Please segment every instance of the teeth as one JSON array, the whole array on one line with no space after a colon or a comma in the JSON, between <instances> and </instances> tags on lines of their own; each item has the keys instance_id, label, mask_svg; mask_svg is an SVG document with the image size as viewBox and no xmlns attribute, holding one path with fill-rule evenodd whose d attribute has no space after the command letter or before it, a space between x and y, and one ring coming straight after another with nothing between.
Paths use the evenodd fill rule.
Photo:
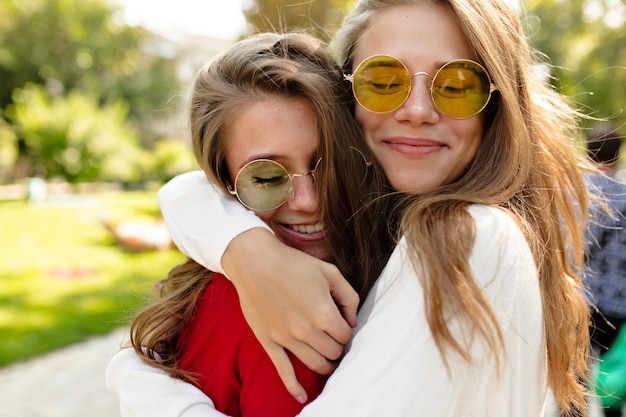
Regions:
<instances>
[{"instance_id":1,"label":"teeth","mask_svg":"<svg viewBox=\"0 0 626 417\"><path fill-rule=\"evenodd\" d=\"M315 223L317 224L303 225L289 225L290 228L295 231L299 233L303 233L308 234L314 233L322 231L324 227L322 223Z\"/></svg>"}]
</instances>

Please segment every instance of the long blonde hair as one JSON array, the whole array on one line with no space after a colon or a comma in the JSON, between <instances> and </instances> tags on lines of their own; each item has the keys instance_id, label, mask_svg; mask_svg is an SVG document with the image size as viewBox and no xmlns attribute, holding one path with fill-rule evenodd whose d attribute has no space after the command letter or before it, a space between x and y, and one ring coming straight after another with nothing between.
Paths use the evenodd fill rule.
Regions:
<instances>
[{"instance_id":1,"label":"long blonde hair","mask_svg":"<svg viewBox=\"0 0 626 417\"><path fill-rule=\"evenodd\" d=\"M240 41L216 57L198 72L192 93L189 120L193 148L196 159L210 180L226 189L226 184L232 183L225 161L225 125L252 102L273 97L304 99L310 104L316 119L319 139L318 156L324 158L315 180L320 198L320 215L326 228L332 260L363 299L380 273L393 247L391 236L383 223L375 221L383 210L384 200L375 198L384 186L384 175L375 163L369 169L365 163L373 161L370 151L363 143L360 129L352 114L353 100L349 84L344 82L342 73L323 43L311 36L299 33L284 34L264 33ZM193 382L194 376L178 367L181 353L179 337L195 314L200 296L212 279L213 273L191 259L170 271L168 277L159 287L159 299L139 313L131 324L131 342L136 352L150 365L166 370L173 376Z\"/></svg>"},{"instance_id":2,"label":"long blonde hair","mask_svg":"<svg viewBox=\"0 0 626 417\"><path fill-rule=\"evenodd\" d=\"M400 233L406 237L416 269L426 271L420 278L425 290L428 322L441 354L449 346L469 361L469 355L454 337L446 324L444 311L452 305L459 306L463 316L498 356L503 342L497 318L476 282L472 279L468 259L474 240L474 224L466 209L469 204L484 204L504 208L517 220L533 253L538 272L542 296L548 359L548 379L563 412L584 412L586 391L584 385L588 375L589 313L578 274L583 268L583 233L587 207L587 197L581 171L590 165L574 144L578 134L578 114L568 102L532 72L537 55L529 45L517 13L502 0L359 0L331 42L331 48L346 73L352 72L354 50L371 17L381 10L400 5L440 4L452 12L474 50L477 60L485 66L499 90L484 114L484 134L476 155L461 178L432 192L406 198L403 207Z\"/></svg>"}]
</instances>

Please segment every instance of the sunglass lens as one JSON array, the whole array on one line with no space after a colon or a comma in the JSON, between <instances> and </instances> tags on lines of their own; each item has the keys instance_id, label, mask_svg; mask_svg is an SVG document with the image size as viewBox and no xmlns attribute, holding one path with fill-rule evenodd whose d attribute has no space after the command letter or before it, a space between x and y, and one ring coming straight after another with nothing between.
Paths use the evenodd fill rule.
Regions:
<instances>
[{"instance_id":1,"label":"sunglass lens","mask_svg":"<svg viewBox=\"0 0 626 417\"><path fill-rule=\"evenodd\" d=\"M354 94L358 102L366 109L373 112L387 112L397 109L406 99L410 90L410 77L407 70L401 62L391 57L381 56L374 56L361 63L354 74L353 86Z\"/></svg>"},{"instance_id":2,"label":"sunglass lens","mask_svg":"<svg viewBox=\"0 0 626 417\"><path fill-rule=\"evenodd\" d=\"M288 196L290 185L289 175L282 166L272 161L254 161L243 168L237 177L236 186L237 195L242 203L250 209L260 211L265 211L275 209L285 202Z\"/></svg>"},{"instance_id":3,"label":"sunglass lens","mask_svg":"<svg viewBox=\"0 0 626 417\"><path fill-rule=\"evenodd\" d=\"M485 107L490 97L490 80L485 70L474 62L461 60L459 61L453 61L447 64L438 71L433 82L432 97L435 104L440 111L451 117L458 118L467 118L477 114Z\"/></svg>"}]
</instances>

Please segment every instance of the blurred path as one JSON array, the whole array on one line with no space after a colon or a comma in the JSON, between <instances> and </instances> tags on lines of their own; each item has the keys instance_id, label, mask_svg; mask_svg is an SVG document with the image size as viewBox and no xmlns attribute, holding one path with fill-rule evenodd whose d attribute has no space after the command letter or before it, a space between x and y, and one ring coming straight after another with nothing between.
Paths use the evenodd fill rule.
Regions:
<instances>
[{"instance_id":1,"label":"blurred path","mask_svg":"<svg viewBox=\"0 0 626 417\"><path fill-rule=\"evenodd\" d=\"M104 373L109 360L116 352L128 333L125 327L104 336L94 337L82 342L27 361L22 362L0 369L0 417L120 417L117 400L107 390L104 384Z\"/></svg>"},{"instance_id":2,"label":"blurred path","mask_svg":"<svg viewBox=\"0 0 626 417\"><path fill-rule=\"evenodd\" d=\"M107 390L104 383L104 373L109 360L127 338L128 328L120 328L105 336L93 337L83 342L53 352L49 354L0 369L0 417L120 417L118 402ZM598 403L592 403L589 417L604 417ZM548 401L545 417L557 417L554 401Z\"/></svg>"}]
</instances>

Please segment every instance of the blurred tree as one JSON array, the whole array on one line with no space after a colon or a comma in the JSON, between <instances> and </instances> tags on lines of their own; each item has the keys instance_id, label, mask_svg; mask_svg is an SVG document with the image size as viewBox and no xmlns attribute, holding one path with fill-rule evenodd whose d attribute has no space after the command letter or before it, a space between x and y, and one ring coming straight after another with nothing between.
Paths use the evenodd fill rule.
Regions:
<instances>
[{"instance_id":1,"label":"blurred tree","mask_svg":"<svg viewBox=\"0 0 626 417\"><path fill-rule=\"evenodd\" d=\"M17 137L11 126L0 116L0 182L5 180L9 177L9 173L15 165L18 159L17 150Z\"/></svg>"},{"instance_id":2,"label":"blurred tree","mask_svg":"<svg viewBox=\"0 0 626 417\"><path fill-rule=\"evenodd\" d=\"M552 81L559 91L567 95L580 105L583 112L598 118L614 118L614 122L621 127L622 134L626 134L626 112L624 111L626 91L626 3L622 0L525 0L526 21L534 46L547 56L552 66Z\"/></svg>"},{"instance_id":3,"label":"blurred tree","mask_svg":"<svg viewBox=\"0 0 626 417\"><path fill-rule=\"evenodd\" d=\"M245 17L251 25L259 31L269 31L306 30L321 39L328 41L340 24L346 12L353 3L349 0L252 0L244 10Z\"/></svg>"},{"instance_id":4,"label":"blurred tree","mask_svg":"<svg viewBox=\"0 0 626 417\"><path fill-rule=\"evenodd\" d=\"M10 103L12 90L29 82L45 85L52 95L75 89L93 94L102 102L124 99L129 102L132 116L144 113L149 109L161 108L170 96L179 91L175 78L174 57L160 55L154 40L154 35L141 28L127 26L121 22L121 11L106 0L3 0L0 4L0 13L3 17L0 26L0 108Z\"/></svg>"},{"instance_id":5,"label":"blurred tree","mask_svg":"<svg viewBox=\"0 0 626 417\"><path fill-rule=\"evenodd\" d=\"M95 181L112 181L126 183L135 183L144 179L146 168L150 164L151 155L139 147L137 137L133 129L125 123L128 107L123 100L101 106L95 97L75 90L64 96L50 96L42 85L30 84L24 88L15 90L13 99L14 103L7 108L7 118L11 122L29 150L29 156L35 175L63 178L73 183Z\"/></svg>"},{"instance_id":6,"label":"blurred tree","mask_svg":"<svg viewBox=\"0 0 626 417\"><path fill-rule=\"evenodd\" d=\"M97 106L115 103L114 107L124 104L127 116L135 127L141 127L141 141L143 146L149 148L159 137L152 122L155 117L163 118L174 113L175 109L167 104L168 100L180 90L175 72L176 57L160 43L160 39L142 28L126 26L122 21L121 12L107 0L2 0L0 4L0 82L0 109L7 108L13 101L13 89L25 87L29 83L43 85L50 96L59 97L75 92L89 96ZM18 132L16 144L21 161L28 160L29 154L39 152L32 140L28 141Z\"/></svg>"},{"instance_id":7,"label":"blurred tree","mask_svg":"<svg viewBox=\"0 0 626 417\"><path fill-rule=\"evenodd\" d=\"M152 165L151 170L156 180L164 182L170 180L179 173L186 172L191 170L200 169L195 160L189 145L184 143L180 140L174 139L169 140L165 139L160 141L156 144L152 153L152 157L151 161Z\"/></svg>"}]
</instances>

